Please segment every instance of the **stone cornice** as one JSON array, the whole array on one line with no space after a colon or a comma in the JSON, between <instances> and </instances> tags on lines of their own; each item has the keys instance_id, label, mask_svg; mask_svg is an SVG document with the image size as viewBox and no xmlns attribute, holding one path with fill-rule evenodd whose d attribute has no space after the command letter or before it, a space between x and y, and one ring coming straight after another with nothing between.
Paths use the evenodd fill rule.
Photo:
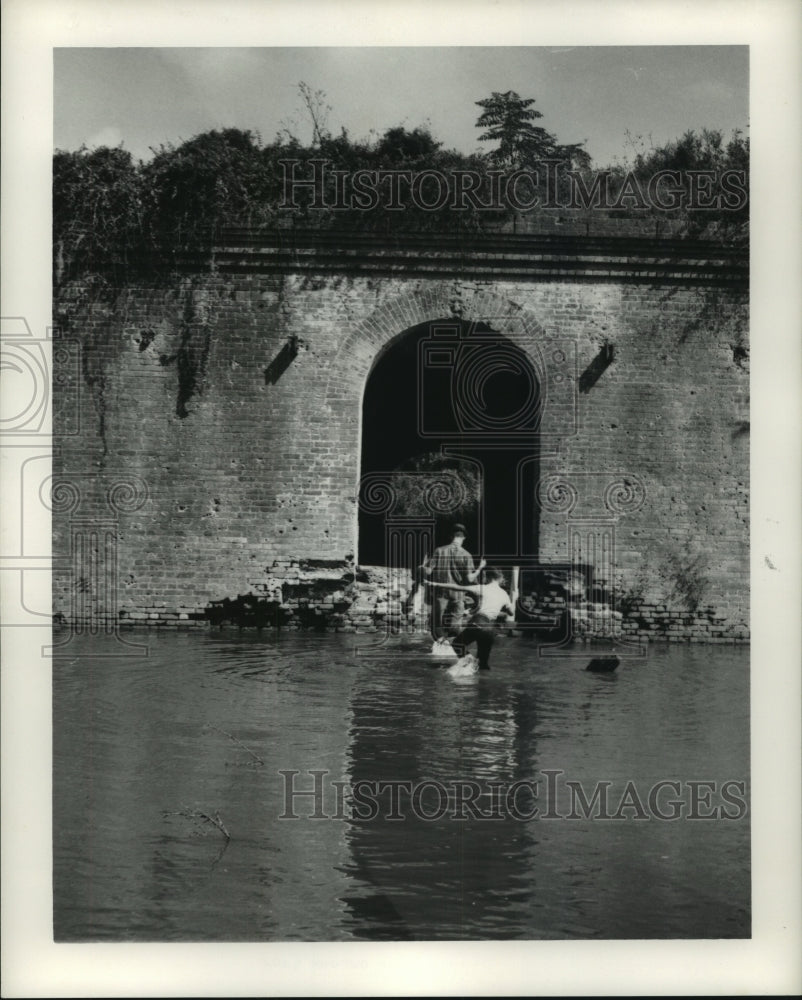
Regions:
<instances>
[{"instance_id":1,"label":"stone cornice","mask_svg":"<svg viewBox=\"0 0 802 1000\"><path fill-rule=\"evenodd\" d=\"M279 230L275 231L234 230L217 240L212 255L212 267L220 273L333 273L380 277L405 276L486 280L642 283L666 285L700 285L740 288L748 287L749 250L706 240L615 236L484 234L474 235L434 234L360 234L326 231Z\"/></svg>"}]
</instances>

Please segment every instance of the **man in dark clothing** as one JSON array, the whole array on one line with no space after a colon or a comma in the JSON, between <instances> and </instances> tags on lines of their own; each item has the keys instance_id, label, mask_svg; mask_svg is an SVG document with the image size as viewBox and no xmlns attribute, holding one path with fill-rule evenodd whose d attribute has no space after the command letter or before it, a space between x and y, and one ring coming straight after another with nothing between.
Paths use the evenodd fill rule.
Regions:
<instances>
[{"instance_id":1,"label":"man in dark clothing","mask_svg":"<svg viewBox=\"0 0 802 1000\"><path fill-rule=\"evenodd\" d=\"M485 563L483 559L475 570L473 560L469 552L463 547L466 534L465 525L455 524L452 530L452 541L447 545L438 547L421 568L432 583L464 586L475 582ZM438 642L445 642L449 633L454 634L460 629L464 615L464 591L448 589L441 586L436 589L432 604L432 633Z\"/></svg>"}]
</instances>

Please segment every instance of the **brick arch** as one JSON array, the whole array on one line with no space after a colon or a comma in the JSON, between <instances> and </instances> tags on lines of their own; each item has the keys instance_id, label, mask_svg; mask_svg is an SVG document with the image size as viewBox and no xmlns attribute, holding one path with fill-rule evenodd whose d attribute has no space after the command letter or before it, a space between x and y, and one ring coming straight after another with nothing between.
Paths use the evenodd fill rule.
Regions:
<instances>
[{"instance_id":1,"label":"brick arch","mask_svg":"<svg viewBox=\"0 0 802 1000\"><path fill-rule=\"evenodd\" d=\"M390 299L367 317L358 322L343 342L332 365L327 383L325 402L328 409L335 413L354 392L360 405L362 391L368 376L380 354L402 333L425 322L447 317L458 319L489 322L492 328L515 343L525 336L543 335L543 328L529 311L504 297L483 289L470 294L456 292L452 285L438 284L431 288L409 292Z\"/></svg>"},{"instance_id":2,"label":"brick arch","mask_svg":"<svg viewBox=\"0 0 802 1000\"><path fill-rule=\"evenodd\" d=\"M341 454L351 456L351 460L338 470L339 490L345 488L347 495L341 493L333 508L334 516L343 516L350 522L354 551L358 551L359 518L358 513L358 497L361 466L362 399L368 376L382 352L407 331L426 322L451 317L464 320L485 321L495 330L526 351L530 357L539 376L544 375L542 359L533 358L527 348L533 338L545 336L545 330L528 310L502 296L485 289L470 291L460 290L450 283L432 283L429 287L409 292L390 299L355 325L342 344L332 364L326 386L324 402Z\"/></svg>"}]
</instances>

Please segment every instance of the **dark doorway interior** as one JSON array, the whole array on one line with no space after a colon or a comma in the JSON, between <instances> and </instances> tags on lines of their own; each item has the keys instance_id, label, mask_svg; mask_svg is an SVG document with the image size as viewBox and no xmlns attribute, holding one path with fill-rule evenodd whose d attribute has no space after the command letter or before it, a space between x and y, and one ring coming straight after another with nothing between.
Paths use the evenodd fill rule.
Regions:
<instances>
[{"instance_id":1,"label":"dark doorway interior","mask_svg":"<svg viewBox=\"0 0 802 1000\"><path fill-rule=\"evenodd\" d=\"M368 378L363 401L361 474L425 468L456 470L481 496L481 501L460 510L456 518L466 524L469 550L490 560L496 557L509 565L529 560L537 554L537 508L533 497L538 474L537 443L540 398L538 382L531 361L523 350L485 325L440 319L409 329L380 356ZM360 506L358 560L363 565L382 565L385 561L385 515L366 513ZM435 544L446 543L454 514L436 518ZM521 475L515 470L523 460Z\"/></svg>"}]
</instances>

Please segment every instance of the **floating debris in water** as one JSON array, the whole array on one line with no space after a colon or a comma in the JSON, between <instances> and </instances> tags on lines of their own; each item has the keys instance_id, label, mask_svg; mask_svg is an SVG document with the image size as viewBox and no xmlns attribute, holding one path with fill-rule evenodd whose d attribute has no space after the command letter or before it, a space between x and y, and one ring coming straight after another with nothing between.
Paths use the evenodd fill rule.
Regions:
<instances>
[{"instance_id":1,"label":"floating debris in water","mask_svg":"<svg viewBox=\"0 0 802 1000\"><path fill-rule=\"evenodd\" d=\"M597 657L592 659L587 666L585 670L593 672L606 673L613 672L618 666L621 660L616 656L608 656L606 657Z\"/></svg>"}]
</instances>

